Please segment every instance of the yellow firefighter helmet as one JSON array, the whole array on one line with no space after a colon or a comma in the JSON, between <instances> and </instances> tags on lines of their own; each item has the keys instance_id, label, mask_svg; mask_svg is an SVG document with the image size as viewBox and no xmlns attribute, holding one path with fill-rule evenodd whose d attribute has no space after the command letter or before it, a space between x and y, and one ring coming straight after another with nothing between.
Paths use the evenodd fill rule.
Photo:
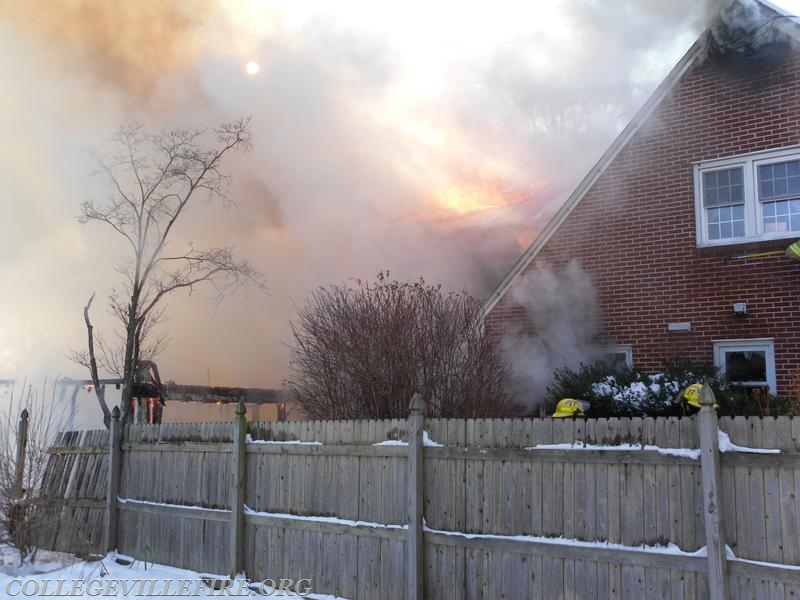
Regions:
<instances>
[{"instance_id":1,"label":"yellow firefighter helmet","mask_svg":"<svg viewBox=\"0 0 800 600\"><path fill-rule=\"evenodd\" d=\"M700 404L699 399L701 391L703 388L703 384L696 383L690 385L683 390L682 395L687 404L688 404L699 409L701 405Z\"/></svg>"},{"instance_id":2,"label":"yellow firefighter helmet","mask_svg":"<svg viewBox=\"0 0 800 600\"><path fill-rule=\"evenodd\" d=\"M590 409L590 404L591 403L570 398L566 398L559 401L556 406L555 411L552 416L554 418L562 418L578 416L584 416L585 412Z\"/></svg>"},{"instance_id":3,"label":"yellow firefighter helmet","mask_svg":"<svg viewBox=\"0 0 800 600\"><path fill-rule=\"evenodd\" d=\"M696 383L688 386L677 395L675 402L678 403L685 401L689 405L700 410L701 406L699 399L703 388L703 384ZM712 407L717 410L720 406L715 402Z\"/></svg>"}]
</instances>

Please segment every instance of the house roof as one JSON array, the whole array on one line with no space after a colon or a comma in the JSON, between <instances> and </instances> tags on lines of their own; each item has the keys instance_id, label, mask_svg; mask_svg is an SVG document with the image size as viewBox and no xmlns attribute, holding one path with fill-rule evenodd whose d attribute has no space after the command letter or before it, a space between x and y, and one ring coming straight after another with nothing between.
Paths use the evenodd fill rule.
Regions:
<instances>
[{"instance_id":1,"label":"house roof","mask_svg":"<svg viewBox=\"0 0 800 600\"><path fill-rule=\"evenodd\" d=\"M517 277L521 275L604 172L686 73L700 60L705 56L710 35L710 29L706 29L683 56L588 173L545 227L512 267L488 299L483 308L481 319L485 318L508 291ZM793 15L768 0L755 0L756 3L768 11L774 13L773 22L775 28L800 42L800 24L793 19Z\"/></svg>"}]
</instances>

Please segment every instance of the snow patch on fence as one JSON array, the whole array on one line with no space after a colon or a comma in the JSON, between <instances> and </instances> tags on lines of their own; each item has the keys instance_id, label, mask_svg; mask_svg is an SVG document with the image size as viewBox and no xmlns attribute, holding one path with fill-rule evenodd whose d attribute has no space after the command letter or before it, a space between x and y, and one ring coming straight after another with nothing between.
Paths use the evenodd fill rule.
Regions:
<instances>
[{"instance_id":1,"label":"snow patch on fence","mask_svg":"<svg viewBox=\"0 0 800 600\"><path fill-rule=\"evenodd\" d=\"M661 447L653 445L633 444L628 443L613 445L606 445L588 444L577 440L571 443L541 444L524 448L528 450L589 450L612 451L655 451L663 455L676 456L694 459L699 459L701 450L692 448L677 448ZM732 443L728 434L718 430L718 443L720 452L733 452L767 454L778 454L781 450L772 448L756 448L741 446Z\"/></svg>"},{"instance_id":2,"label":"snow patch on fence","mask_svg":"<svg viewBox=\"0 0 800 600\"><path fill-rule=\"evenodd\" d=\"M780 453L780 449L766 448L756 448L740 446L732 443L728 434L719 430L718 435L719 452L739 452L748 453L771 454L776 454Z\"/></svg>"},{"instance_id":3,"label":"snow patch on fence","mask_svg":"<svg viewBox=\"0 0 800 600\"><path fill-rule=\"evenodd\" d=\"M325 523L329 523L354 527L366 527L382 529L396 529L403 530L409 528L404 524L384 524L375 522L350 520L327 516L298 515L287 513L278 513L257 511L246 505L243 512L247 515L302 521L307 521Z\"/></svg>"},{"instance_id":4,"label":"snow patch on fence","mask_svg":"<svg viewBox=\"0 0 800 600\"><path fill-rule=\"evenodd\" d=\"M435 441L431 439L427 431L423 431L423 446L430 447L444 447L444 445ZM400 440L386 440L371 445L376 446L407 446L408 442Z\"/></svg>"},{"instance_id":5,"label":"snow patch on fence","mask_svg":"<svg viewBox=\"0 0 800 600\"><path fill-rule=\"evenodd\" d=\"M550 444L542 444L524 448L527 450L589 450L612 451L655 451L663 455L684 457L697 460L700 456L700 449L662 447L651 445L633 444L603 445L585 444L584 442L576 441L572 443Z\"/></svg>"},{"instance_id":6,"label":"snow patch on fence","mask_svg":"<svg viewBox=\"0 0 800 600\"><path fill-rule=\"evenodd\" d=\"M263 444L286 445L323 445L322 442L316 441L287 440L283 441L275 440L254 440L250 434L246 434L246 444Z\"/></svg>"},{"instance_id":7,"label":"snow patch on fence","mask_svg":"<svg viewBox=\"0 0 800 600\"><path fill-rule=\"evenodd\" d=\"M646 545L632 546L605 541L587 541L563 537L550 537L527 535L472 534L461 532L433 529L424 524L425 532L470 539L507 540L555 545L565 545L592 548L601 548L611 550L619 550L696 557L706 557L707 553L705 546L694 552L685 551L672 542L666 545Z\"/></svg>"}]
</instances>

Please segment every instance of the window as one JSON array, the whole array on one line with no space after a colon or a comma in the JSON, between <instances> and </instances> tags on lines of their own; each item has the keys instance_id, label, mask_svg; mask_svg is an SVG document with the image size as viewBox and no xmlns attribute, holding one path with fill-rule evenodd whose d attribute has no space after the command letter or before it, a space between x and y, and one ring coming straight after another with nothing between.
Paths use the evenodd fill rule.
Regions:
<instances>
[{"instance_id":1,"label":"window","mask_svg":"<svg viewBox=\"0 0 800 600\"><path fill-rule=\"evenodd\" d=\"M731 380L745 387L759 387L768 386L772 393L776 393L774 350L772 339L762 338L763 339L740 340L723 340L714 342L714 358L715 366Z\"/></svg>"},{"instance_id":2,"label":"window","mask_svg":"<svg viewBox=\"0 0 800 600\"><path fill-rule=\"evenodd\" d=\"M603 346L601 357L605 363L614 368L615 371L627 366L628 367L632 366L632 346L620 344Z\"/></svg>"},{"instance_id":3,"label":"window","mask_svg":"<svg viewBox=\"0 0 800 600\"><path fill-rule=\"evenodd\" d=\"M737 243L754 240L764 240L796 237L800 229L800 147L703 162L695 165L695 184L698 245L716 245Z\"/></svg>"}]
</instances>

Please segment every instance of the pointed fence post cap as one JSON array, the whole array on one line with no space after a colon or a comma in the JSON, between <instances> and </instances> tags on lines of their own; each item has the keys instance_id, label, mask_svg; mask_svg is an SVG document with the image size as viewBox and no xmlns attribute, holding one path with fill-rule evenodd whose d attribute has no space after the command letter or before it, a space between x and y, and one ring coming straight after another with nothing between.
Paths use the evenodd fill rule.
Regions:
<instances>
[{"instance_id":1,"label":"pointed fence post cap","mask_svg":"<svg viewBox=\"0 0 800 600\"><path fill-rule=\"evenodd\" d=\"M414 393L411 399L410 406L409 405L411 415L421 415L424 405L421 395L418 393Z\"/></svg>"},{"instance_id":2,"label":"pointed fence post cap","mask_svg":"<svg viewBox=\"0 0 800 600\"><path fill-rule=\"evenodd\" d=\"M119 420L121 415L120 410L118 406L114 406L111 413L111 416L113 420Z\"/></svg>"},{"instance_id":3,"label":"pointed fence post cap","mask_svg":"<svg viewBox=\"0 0 800 600\"><path fill-rule=\"evenodd\" d=\"M709 384L704 384L702 388L699 395L699 402L702 406L706 406L713 407L716 403L715 396Z\"/></svg>"}]
</instances>

